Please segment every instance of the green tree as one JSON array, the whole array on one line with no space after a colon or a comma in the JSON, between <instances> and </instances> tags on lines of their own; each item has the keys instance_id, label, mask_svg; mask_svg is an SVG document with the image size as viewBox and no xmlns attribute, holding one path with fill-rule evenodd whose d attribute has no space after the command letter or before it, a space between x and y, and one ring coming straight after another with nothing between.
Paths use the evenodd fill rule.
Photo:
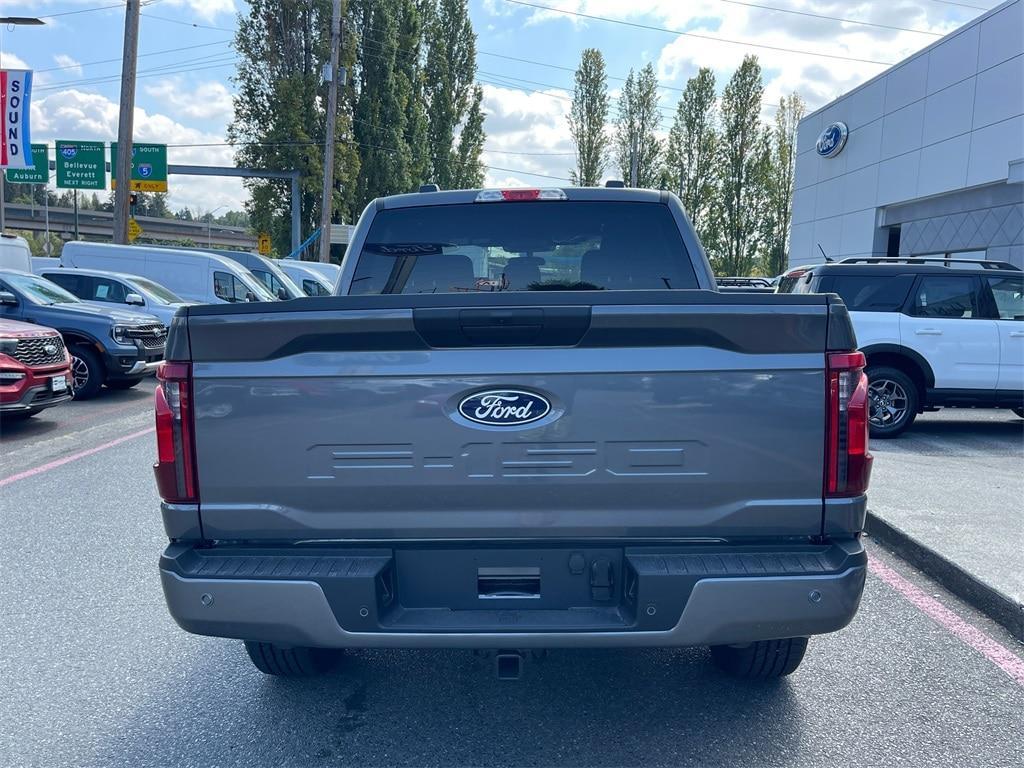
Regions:
<instances>
[{"instance_id":1,"label":"green tree","mask_svg":"<svg viewBox=\"0 0 1024 768\"><path fill-rule=\"evenodd\" d=\"M576 149L576 168L570 171L573 184L579 186L594 186L598 184L607 164L610 141L605 126L608 118L609 100L604 58L599 49L589 48L582 52L580 63L575 72L575 85L572 103L568 118L570 133Z\"/></svg>"},{"instance_id":2,"label":"green tree","mask_svg":"<svg viewBox=\"0 0 1024 768\"><path fill-rule=\"evenodd\" d=\"M779 275L788 268L789 256L789 234L791 222L795 169L797 127L805 112L805 106L800 96L796 92L780 99L770 137L770 162L768 168L767 190L769 207L766 219L765 248L763 270L767 275Z\"/></svg>"},{"instance_id":3,"label":"green tree","mask_svg":"<svg viewBox=\"0 0 1024 768\"><path fill-rule=\"evenodd\" d=\"M721 137L718 155L718 165L720 174L721 204L718 215L719 241L712 254L716 275L733 276L749 274L758 263L763 242L764 221L768 213L768 187L769 145L768 134L760 119L763 90L761 69L756 56L747 55L724 89L721 105Z\"/></svg>"},{"instance_id":4,"label":"green tree","mask_svg":"<svg viewBox=\"0 0 1024 768\"><path fill-rule=\"evenodd\" d=\"M250 0L247 11L240 14L234 45L239 54L233 119L228 130L229 139L237 146L236 159L240 165L278 170L301 170L300 201L303 234L311 231L319 225L323 175L323 146L325 126L326 85L321 82L322 64L329 60L331 0ZM339 93L335 151L334 206L349 218L356 212L356 183L359 165L358 150L350 139L352 132L353 77ZM290 185L286 182L262 179L248 179L245 184L251 195L247 207L254 229L270 232L278 252L290 251ZM340 63L352 72L357 36L347 35Z\"/></svg>"},{"instance_id":5,"label":"green tree","mask_svg":"<svg viewBox=\"0 0 1024 768\"><path fill-rule=\"evenodd\" d=\"M476 39L468 13L467 0L440 0L438 7L430 14L426 31L427 50L423 88L427 119L427 143L430 160L430 179L446 189L467 186L477 186L482 182L483 168L480 158L484 139L482 104L482 90L474 84L476 69Z\"/></svg>"},{"instance_id":6,"label":"green tree","mask_svg":"<svg viewBox=\"0 0 1024 768\"><path fill-rule=\"evenodd\" d=\"M423 33L432 12L434 0L403 0L400 4L400 16L396 65L399 87L408 90L405 111L405 143L408 148L410 186L414 189L427 182L430 169L430 152L428 142L428 123L425 102L424 74L422 61L424 48Z\"/></svg>"},{"instance_id":7,"label":"green tree","mask_svg":"<svg viewBox=\"0 0 1024 768\"><path fill-rule=\"evenodd\" d=\"M619 114L615 139L618 164L624 180L631 180L632 156L636 151L637 187L658 187L662 177L661 158L661 143L656 134L660 126L661 115L658 108L657 79L653 65L649 62L637 75L631 68L619 100Z\"/></svg>"},{"instance_id":8,"label":"green tree","mask_svg":"<svg viewBox=\"0 0 1024 768\"><path fill-rule=\"evenodd\" d=\"M702 67L695 77L689 79L677 107L673 125L669 134L666 155L666 173L670 188L677 189L685 209L702 242L709 248L714 239L712 210L718 200L716 161L718 140L717 127L715 80L712 70Z\"/></svg>"},{"instance_id":9,"label":"green tree","mask_svg":"<svg viewBox=\"0 0 1024 768\"><path fill-rule=\"evenodd\" d=\"M362 205L376 197L409 190L411 158L405 138L406 111L411 92L410 84L397 69L397 58L400 0L358 0L353 6L359 27L360 49L357 61L358 85L353 131L358 144L361 160L356 197Z\"/></svg>"}]
</instances>

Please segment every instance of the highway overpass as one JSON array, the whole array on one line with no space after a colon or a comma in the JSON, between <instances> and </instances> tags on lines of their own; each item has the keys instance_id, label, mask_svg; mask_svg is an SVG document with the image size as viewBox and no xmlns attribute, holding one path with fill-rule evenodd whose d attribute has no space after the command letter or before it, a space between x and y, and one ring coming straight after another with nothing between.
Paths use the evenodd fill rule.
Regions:
<instances>
[{"instance_id":1,"label":"highway overpass","mask_svg":"<svg viewBox=\"0 0 1024 768\"><path fill-rule=\"evenodd\" d=\"M198 246L207 246L241 250L256 250L256 239L246 228L221 226L215 223L208 225L204 222L140 216L136 218L143 231L141 238L162 241L192 240ZM47 229L45 207L8 203L5 207L7 229L43 232ZM79 232L82 239L111 241L112 237L112 213L93 210L79 210ZM72 208L49 207L49 231L60 235L66 240L74 237L74 212Z\"/></svg>"}]
</instances>

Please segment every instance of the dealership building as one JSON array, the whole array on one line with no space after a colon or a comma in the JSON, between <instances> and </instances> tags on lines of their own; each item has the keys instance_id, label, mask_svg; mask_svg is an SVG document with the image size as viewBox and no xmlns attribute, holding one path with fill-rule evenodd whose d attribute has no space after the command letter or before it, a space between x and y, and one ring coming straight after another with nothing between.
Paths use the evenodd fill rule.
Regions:
<instances>
[{"instance_id":1,"label":"dealership building","mask_svg":"<svg viewBox=\"0 0 1024 768\"><path fill-rule=\"evenodd\" d=\"M957 257L1006 260L1024 268L1024 0L1009 0L804 118L799 124L789 265L822 262L824 257L953 255Z\"/></svg>"}]
</instances>

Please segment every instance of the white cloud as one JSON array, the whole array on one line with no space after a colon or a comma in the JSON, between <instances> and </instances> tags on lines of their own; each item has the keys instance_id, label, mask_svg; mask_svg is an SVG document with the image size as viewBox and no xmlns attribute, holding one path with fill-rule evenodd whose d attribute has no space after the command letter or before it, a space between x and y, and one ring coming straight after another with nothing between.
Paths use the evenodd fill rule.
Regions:
<instances>
[{"instance_id":1,"label":"white cloud","mask_svg":"<svg viewBox=\"0 0 1024 768\"><path fill-rule=\"evenodd\" d=\"M35 99L32 105L33 141L51 142L56 139L109 141L118 134L118 104L101 95L70 89L53 93L41 99ZM134 118L134 137L136 141L168 144L169 163L176 164L234 166L233 148L224 144L223 133L205 132L185 125L164 114L147 112L136 107ZM240 209L247 197L240 180L227 177L195 177L172 175L169 180L169 205L173 208L186 207L210 210L226 204L233 209Z\"/></svg>"},{"instance_id":2,"label":"white cloud","mask_svg":"<svg viewBox=\"0 0 1024 768\"><path fill-rule=\"evenodd\" d=\"M219 16L236 13L236 8L234 0L164 0L161 7L179 7L193 14L206 21L214 21ZM183 21L191 19L182 18ZM145 13L145 5L142 12ZM178 12L176 16L182 16Z\"/></svg>"},{"instance_id":3,"label":"white cloud","mask_svg":"<svg viewBox=\"0 0 1024 768\"><path fill-rule=\"evenodd\" d=\"M8 51L5 50L0 53L0 63L2 63L3 68L18 70L33 69L25 61L16 55Z\"/></svg>"},{"instance_id":4,"label":"white cloud","mask_svg":"<svg viewBox=\"0 0 1024 768\"><path fill-rule=\"evenodd\" d=\"M225 124L231 119L233 112L232 96L227 87L220 81L207 81L192 87L187 86L180 77L159 80L144 87L146 94L158 100L177 116L205 120L217 120Z\"/></svg>"},{"instance_id":5,"label":"white cloud","mask_svg":"<svg viewBox=\"0 0 1024 768\"><path fill-rule=\"evenodd\" d=\"M57 66L61 68L64 72L81 76L83 72L82 64L72 57L66 54L55 54L53 58Z\"/></svg>"}]
</instances>

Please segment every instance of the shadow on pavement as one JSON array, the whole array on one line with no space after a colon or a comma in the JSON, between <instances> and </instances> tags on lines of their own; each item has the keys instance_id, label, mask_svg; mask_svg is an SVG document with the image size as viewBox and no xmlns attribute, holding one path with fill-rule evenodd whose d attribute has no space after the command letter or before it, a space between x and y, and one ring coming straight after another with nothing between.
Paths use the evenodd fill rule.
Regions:
<instances>
[{"instance_id":1,"label":"shadow on pavement","mask_svg":"<svg viewBox=\"0 0 1024 768\"><path fill-rule=\"evenodd\" d=\"M337 673L315 680L271 679L256 673L237 675L219 706L210 700L211 684L224 671L204 669L210 658L188 667L184 685L207 699L200 712L171 695L133 723L142 729L125 735L103 764L186 763L200 764L333 765L767 765L784 764L800 747L802 714L790 682L750 683L736 681L717 673L704 649L673 650L551 651L546 658L529 662L524 678L506 683L495 679L492 659L477 658L468 651L364 651L351 654ZM221 658L232 665L247 665L240 642Z\"/></svg>"}]
</instances>

